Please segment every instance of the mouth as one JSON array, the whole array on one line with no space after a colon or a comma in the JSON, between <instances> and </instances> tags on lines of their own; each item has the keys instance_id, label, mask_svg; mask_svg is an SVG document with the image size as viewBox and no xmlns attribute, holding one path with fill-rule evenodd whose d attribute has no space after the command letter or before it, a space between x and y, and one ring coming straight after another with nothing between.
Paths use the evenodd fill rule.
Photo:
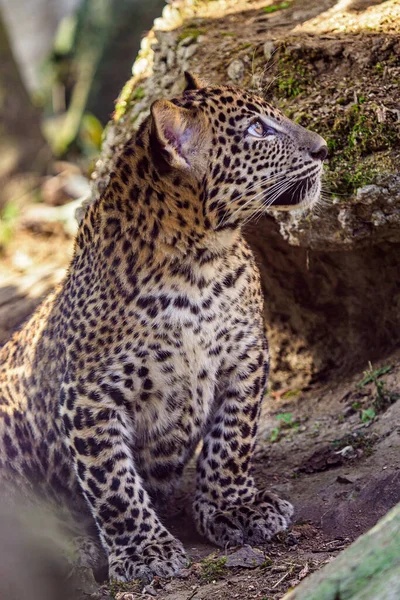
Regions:
<instances>
[{"instance_id":1,"label":"mouth","mask_svg":"<svg viewBox=\"0 0 400 600\"><path fill-rule=\"evenodd\" d=\"M321 187L320 178L310 177L306 177L295 181L272 202L269 208L274 209L288 210L301 207L310 207L316 203L319 200Z\"/></svg>"}]
</instances>

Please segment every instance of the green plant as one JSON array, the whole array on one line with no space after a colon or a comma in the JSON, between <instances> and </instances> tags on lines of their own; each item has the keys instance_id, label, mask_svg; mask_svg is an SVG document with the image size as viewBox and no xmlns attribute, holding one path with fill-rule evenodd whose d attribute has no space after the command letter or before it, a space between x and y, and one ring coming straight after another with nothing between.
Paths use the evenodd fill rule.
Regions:
<instances>
[{"instance_id":1,"label":"green plant","mask_svg":"<svg viewBox=\"0 0 400 600\"><path fill-rule=\"evenodd\" d=\"M300 423L293 421L293 413L280 413L275 417L280 423L278 427L273 428L270 437L270 442L276 442L279 438L281 434L283 429L291 429L296 430L300 427Z\"/></svg>"},{"instance_id":2,"label":"green plant","mask_svg":"<svg viewBox=\"0 0 400 600\"><path fill-rule=\"evenodd\" d=\"M271 558L267 557L264 562L259 565L261 569L265 569L271 566L272 566L273 562Z\"/></svg>"},{"instance_id":3,"label":"green plant","mask_svg":"<svg viewBox=\"0 0 400 600\"><path fill-rule=\"evenodd\" d=\"M299 95L304 89L301 84L299 78L293 75L288 75L287 73L283 73L278 83L278 89L281 95L287 97L287 98L291 97L295 97Z\"/></svg>"},{"instance_id":4,"label":"green plant","mask_svg":"<svg viewBox=\"0 0 400 600\"><path fill-rule=\"evenodd\" d=\"M273 429L270 436L270 441L273 442L277 441L279 437L280 429L277 427Z\"/></svg>"},{"instance_id":5,"label":"green plant","mask_svg":"<svg viewBox=\"0 0 400 600\"><path fill-rule=\"evenodd\" d=\"M351 446L355 449L360 449L364 452L365 456L370 456L373 452L373 447L380 437L374 433L368 433L365 431L357 431L359 432L349 433L342 437L331 442L332 446L335 450L341 450L347 446Z\"/></svg>"},{"instance_id":6,"label":"green plant","mask_svg":"<svg viewBox=\"0 0 400 600\"><path fill-rule=\"evenodd\" d=\"M201 561L201 568L202 566L201 576L205 581L210 582L222 578L225 574L226 569L225 566L227 559L226 557L217 558L212 556L206 558Z\"/></svg>"},{"instance_id":7,"label":"green plant","mask_svg":"<svg viewBox=\"0 0 400 600\"><path fill-rule=\"evenodd\" d=\"M144 89L143 87L137 87L132 96L132 99L137 100L137 99L141 99L143 98L145 94Z\"/></svg>"},{"instance_id":8,"label":"green plant","mask_svg":"<svg viewBox=\"0 0 400 600\"><path fill-rule=\"evenodd\" d=\"M372 407L371 407L362 413L361 418L364 422L372 419L368 416L374 412L374 418L376 414L380 412L384 412L388 407L399 399L400 399L400 394L388 389L386 382L382 377L384 375L388 373L392 370L392 366L390 365L385 366L378 369L373 369L370 362L368 369L364 373L364 379L356 386L360 388L371 383L375 386L375 396L372 402ZM371 411L367 414L363 414L369 411Z\"/></svg>"},{"instance_id":9,"label":"green plant","mask_svg":"<svg viewBox=\"0 0 400 600\"><path fill-rule=\"evenodd\" d=\"M362 410L361 417L362 422L366 423L367 422L371 421L375 418L376 414L373 408L370 407L370 408Z\"/></svg>"},{"instance_id":10,"label":"green plant","mask_svg":"<svg viewBox=\"0 0 400 600\"><path fill-rule=\"evenodd\" d=\"M373 370L370 362L369 367L364 373L364 377L362 381L358 385L357 383L357 388L361 388L369 383L374 382L374 383L383 375L387 374L392 370L392 366L390 365L385 366L378 369Z\"/></svg>"},{"instance_id":11,"label":"green plant","mask_svg":"<svg viewBox=\"0 0 400 600\"><path fill-rule=\"evenodd\" d=\"M291 413L281 413L276 416L276 419L282 421L284 427L291 428L298 428L300 424L299 423L294 421L293 418L293 414Z\"/></svg>"},{"instance_id":12,"label":"green plant","mask_svg":"<svg viewBox=\"0 0 400 600\"><path fill-rule=\"evenodd\" d=\"M292 413L281 413L275 416L277 420L282 420L285 424L289 425L293 424L292 423L293 416Z\"/></svg>"}]
</instances>

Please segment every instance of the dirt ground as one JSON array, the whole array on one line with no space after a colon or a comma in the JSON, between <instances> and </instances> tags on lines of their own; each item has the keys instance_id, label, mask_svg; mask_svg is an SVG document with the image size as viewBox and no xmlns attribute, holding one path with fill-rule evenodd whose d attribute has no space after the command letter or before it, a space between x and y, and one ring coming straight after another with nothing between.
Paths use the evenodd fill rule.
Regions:
<instances>
[{"instance_id":1,"label":"dirt ground","mask_svg":"<svg viewBox=\"0 0 400 600\"><path fill-rule=\"evenodd\" d=\"M186 484L179 497L172 499L165 518L173 532L184 542L191 560L190 567L174 580L157 580L144 588L135 584L101 587L103 595L128 600L157 598L161 600L222 600L233 598L241 600L277 600L309 574L333 559L340 551L377 522L400 498L400 350L371 365L366 363L364 369L342 378L335 372L335 379L317 380L305 389L280 389L266 398L254 464L255 475L259 488L269 487L295 504L294 523L290 530L261 549L233 549L226 555L197 536L190 515L190 498L195 466L189 465L185 478ZM0 344L6 340L64 274L72 251L72 238L58 223L27 223L21 215L11 239L0 255ZM334 60L336 50L342 43L342 32L353 33L348 49L360 56L375 34L383 32L395 38L398 32L394 2L351 1L341 17L332 9L334 2L307 2L308 26L312 25L324 41L325 49L321 61ZM296 33L307 35L298 1L290 8L269 13L264 11L261 2L253 2L254 8L243 16L237 12L207 24L207 45L212 63L213 36L225 37L226 67L234 54L244 59L247 43L266 41L270 27L281 28L283 35L297 27ZM393 82L388 76L391 64L376 68L376 75L385 79L384 85L377 86L369 92L386 105L391 120L394 100ZM371 18L365 34L360 32L360 18L367 12ZM363 69L362 65L353 74L362 85ZM310 96L307 110L313 111L318 99ZM203 58L198 70L206 75L207 63ZM338 81L347 75L342 71L336 71ZM203 25L200 21L196 26L202 35Z\"/></svg>"}]
</instances>

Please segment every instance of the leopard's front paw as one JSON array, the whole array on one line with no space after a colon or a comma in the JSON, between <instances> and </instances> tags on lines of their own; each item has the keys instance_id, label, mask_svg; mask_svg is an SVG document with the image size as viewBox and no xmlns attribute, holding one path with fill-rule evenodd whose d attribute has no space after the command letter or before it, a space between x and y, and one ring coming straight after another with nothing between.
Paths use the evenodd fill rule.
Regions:
<instances>
[{"instance_id":1,"label":"leopard's front paw","mask_svg":"<svg viewBox=\"0 0 400 600\"><path fill-rule=\"evenodd\" d=\"M149 540L148 544L140 548L130 547L123 549L119 557L114 554L109 556L109 578L119 581L129 581L133 579L138 579L147 583L151 581L155 576L164 577L170 577L176 575L183 568L187 565L187 559L185 551L181 543L170 535L167 539L159 539Z\"/></svg>"},{"instance_id":2,"label":"leopard's front paw","mask_svg":"<svg viewBox=\"0 0 400 600\"><path fill-rule=\"evenodd\" d=\"M267 491L263 490L256 493L253 501L253 505L262 511L269 512L271 507L272 506L275 511L286 519L289 526L292 517L294 513L294 506L287 501L282 499L277 495Z\"/></svg>"},{"instance_id":3,"label":"leopard's front paw","mask_svg":"<svg viewBox=\"0 0 400 600\"><path fill-rule=\"evenodd\" d=\"M219 546L223 547L241 545L245 543L254 544L261 544L270 540L274 535L288 527L293 513L293 508L290 503L273 494L257 491L250 502L242 505L233 505L220 509L206 499L196 500L194 506L195 519L200 533Z\"/></svg>"}]
</instances>

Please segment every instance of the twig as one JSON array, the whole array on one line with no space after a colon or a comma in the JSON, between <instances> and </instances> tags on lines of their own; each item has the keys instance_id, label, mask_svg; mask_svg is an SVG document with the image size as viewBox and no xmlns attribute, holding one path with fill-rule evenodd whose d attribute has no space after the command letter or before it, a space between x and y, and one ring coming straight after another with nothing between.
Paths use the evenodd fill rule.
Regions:
<instances>
[{"instance_id":1,"label":"twig","mask_svg":"<svg viewBox=\"0 0 400 600\"><path fill-rule=\"evenodd\" d=\"M290 571L287 571L272 587L272 589L274 589L290 574Z\"/></svg>"},{"instance_id":2,"label":"twig","mask_svg":"<svg viewBox=\"0 0 400 600\"><path fill-rule=\"evenodd\" d=\"M331 548L317 549L311 550L312 553L322 553L326 552L327 553L341 550L346 548L348 546L346 545L340 545L342 546L330 547Z\"/></svg>"}]
</instances>

